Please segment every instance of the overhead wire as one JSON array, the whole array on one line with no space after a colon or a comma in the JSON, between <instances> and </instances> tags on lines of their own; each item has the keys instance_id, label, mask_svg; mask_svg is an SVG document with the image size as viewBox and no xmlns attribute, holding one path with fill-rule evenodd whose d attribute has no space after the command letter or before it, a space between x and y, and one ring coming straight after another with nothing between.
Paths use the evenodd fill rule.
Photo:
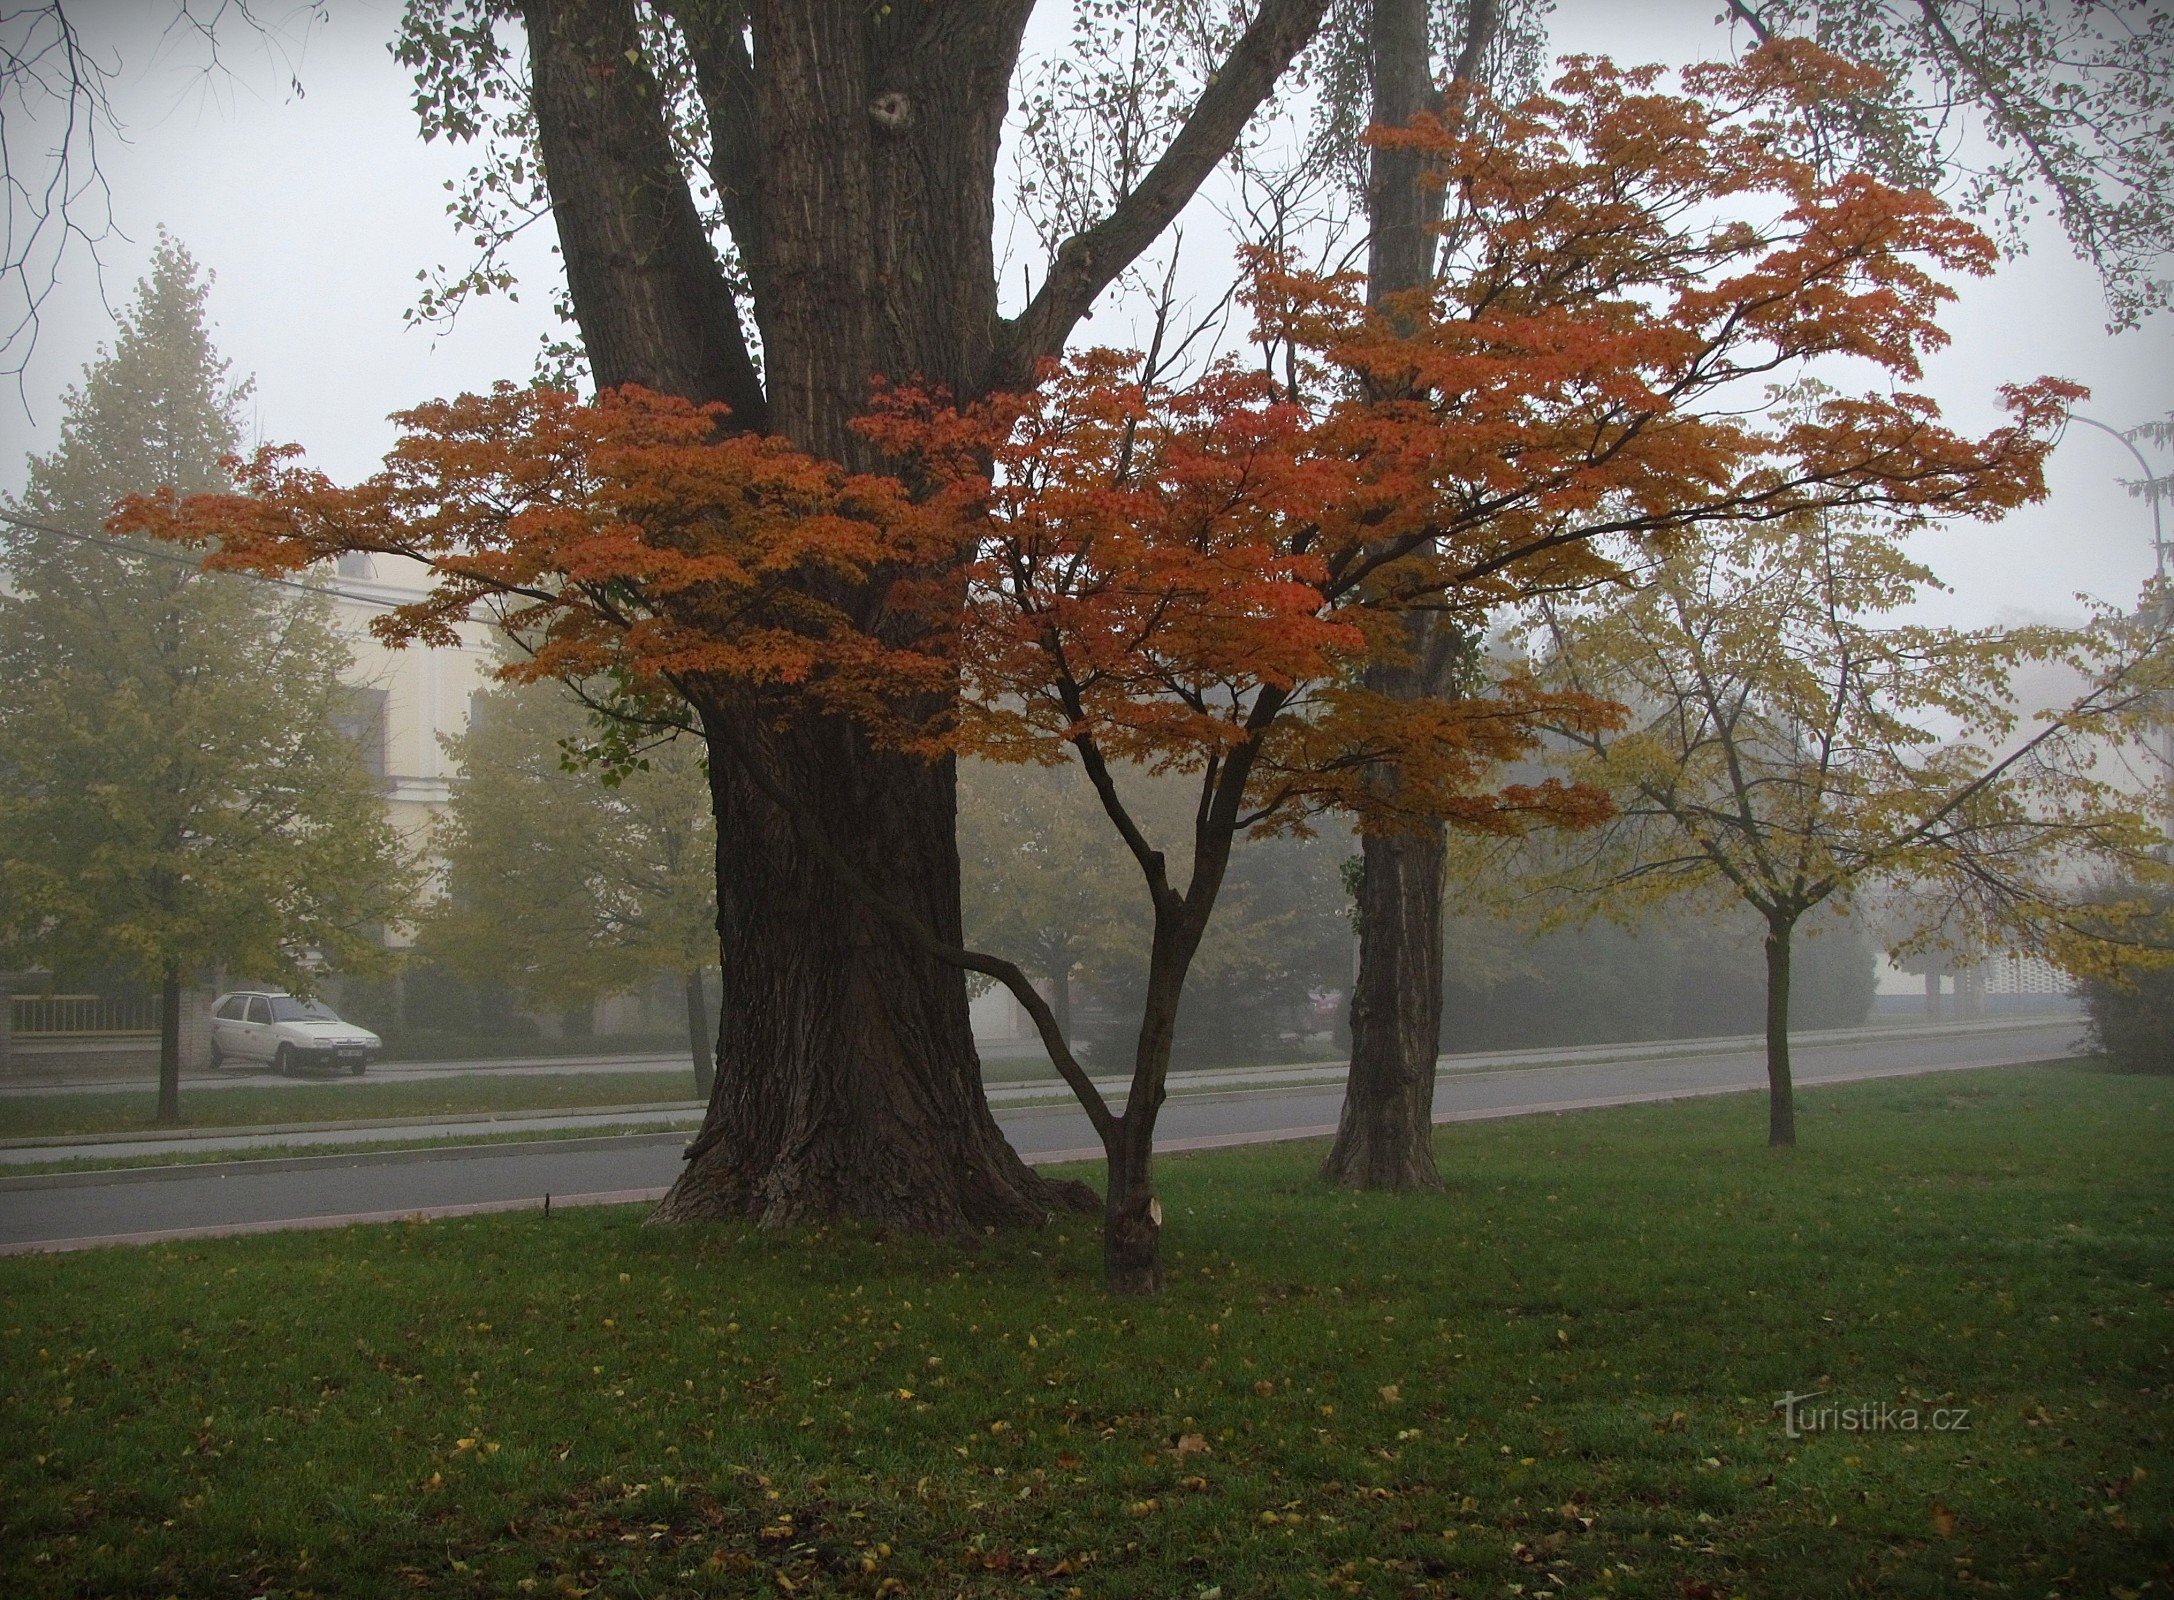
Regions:
<instances>
[{"instance_id":1,"label":"overhead wire","mask_svg":"<svg viewBox=\"0 0 2174 1600\"><path fill-rule=\"evenodd\" d=\"M200 560L179 550L171 550L155 544L125 540L106 533L90 534L45 523L0 507L0 521L32 532L90 545L203 570ZM233 576L303 594L336 598L361 607L390 612L407 603L343 588L334 583L313 583L230 569L212 569L231 572Z\"/></svg>"}]
</instances>

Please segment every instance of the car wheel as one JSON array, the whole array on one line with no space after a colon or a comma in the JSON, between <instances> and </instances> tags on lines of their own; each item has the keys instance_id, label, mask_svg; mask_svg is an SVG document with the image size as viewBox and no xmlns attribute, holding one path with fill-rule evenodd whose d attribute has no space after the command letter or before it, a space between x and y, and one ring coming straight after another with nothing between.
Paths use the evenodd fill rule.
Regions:
<instances>
[{"instance_id":1,"label":"car wheel","mask_svg":"<svg viewBox=\"0 0 2174 1600\"><path fill-rule=\"evenodd\" d=\"M353 1076L361 1076L365 1073L367 1065L367 1061L358 1061L352 1065L350 1071Z\"/></svg>"},{"instance_id":2,"label":"car wheel","mask_svg":"<svg viewBox=\"0 0 2174 1600\"><path fill-rule=\"evenodd\" d=\"M293 1053L290 1046L282 1044L276 1050L272 1063L273 1070L280 1075L291 1075L293 1068Z\"/></svg>"},{"instance_id":3,"label":"car wheel","mask_svg":"<svg viewBox=\"0 0 2174 1600\"><path fill-rule=\"evenodd\" d=\"M224 1065L225 1059L223 1052L215 1039L210 1045L209 1062L210 1067L214 1069L220 1068Z\"/></svg>"}]
</instances>

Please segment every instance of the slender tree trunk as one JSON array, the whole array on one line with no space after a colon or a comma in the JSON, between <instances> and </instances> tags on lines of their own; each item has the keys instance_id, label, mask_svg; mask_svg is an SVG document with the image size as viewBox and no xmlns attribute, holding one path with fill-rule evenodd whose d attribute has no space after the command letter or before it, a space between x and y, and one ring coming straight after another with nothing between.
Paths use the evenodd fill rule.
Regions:
<instances>
[{"instance_id":1,"label":"slender tree trunk","mask_svg":"<svg viewBox=\"0 0 2174 1600\"><path fill-rule=\"evenodd\" d=\"M1936 966L1927 970L1924 980L1925 1006L1928 1017L1939 1018L1942 1014L1942 973Z\"/></svg>"},{"instance_id":2,"label":"slender tree trunk","mask_svg":"<svg viewBox=\"0 0 2174 1600\"><path fill-rule=\"evenodd\" d=\"M1351 1011L1352 1063L1337 1137L1322 1177L1350 1188L1399 1190L1440 1187L1433 1154L1432 1106L1440 1030L1445 831L1437 824L1369 834L1363 841L1365 876L1359 923L1360 953ZM1425 181L1424 163L1415 151L1377 148L1371 155L1368 199L1370 216L1369 303L1393 319L1396 301L1432 278L1438 191ZM1437 103L1431 64L1428 0L1373 0L1369 22L1374 122L1399 127ZM1434 618L1419 612L1406 621L1410 663L1368 672L1369 687L1414 700L1445 691L1442 671L1452 656ZM1474 0L1459 75L1471 76L1496 22L1493 0ZM1394 771L1383 770L1375 781L1393 787Z\"/></svg>"},{"instance_id":3,"label":"slender tree trunk","mask_svg":"<svg viewBox=\"0 0 2174 1600\"><path fill-rule=\"evenodd\" d=\"M1326 1180L1350 1188L1400 1191L1441 1187L1433 1153L1432 1110L1441 1018L1441 897L1445 840L1441 828L1430 828L1418 836L1369 834L1362 839L1364 867L1360 889L1361 962L1351 1007L1353 1046L1351 1069L1337 1137L1321 1172Z\"/></svg>"},{"instance_id":4,"label":"slender tree trunk","mask_svg":"<svg viewBox=\"0 0 2174 1600\"><path fill-rule=\"evenodd\" d=\"M1767 977L1766 1006L1766 1043L1769 1085L1769 1146L1795 1146L1796 1139L1790 1054L1789 1025L1793 923L1771 922L1765 941Z\"/></svg>"},{"instance_id":5,"label":"slender tree trunk","mask_svg":"<svg viewBox=\"0 0 2174 1600\"><path fill-rule=\"evenodd\" d=\"M1152 1159L1155 1128L1165 1096L1179 1001L1197 939L1158 916L1154 947L1150 955L1148 993L1136 1049L1135 1068L1124 1111L1106 1145L1108 1175L1104 1203L1104 1252L1106 1287L1115 1295L1155 1295L1164 1287L1159 1248L1163 1213L1152 1184Z\"/></svg>"},{"instance_id":6,"label":"slender tree trunk","mask_svg":"<svg viewBox=\"0 0 2174 1600\"><path fill-rule=\"evenodd\" d=\"M178 963L169 962L162 973L160 1032L156 1121L162 1125L175 1125L180 1121L179 1085L181 1062L182 974Z\"/></svg>"},{"instance_id":7,"label":"slender tree trunk","mask_svg":"<svg viewBox=\"0 0 2174 1600\"><path fill-rule=\"evenodd\" d=\"M691 968L684 974L683 986L692 1065L699 1097L708 1102L714 1085L713 1043L704 989L703 972L698 968Z\"/></svg>"},{"instance_id":8,"label":"slender tree trunk","mask_svg":"<svg viewBox=\"0 0 2174 1600\"><path fill-rule=\"evenodd\" d=\"M1106 1287L1115 1295L1159 1295L1164 1283L1158 1248L1163 1215L1152 1185L1153 1118L1136 1118L1129 1106L1108 1149L1103 1241Z\"/></svg>"}]
</instances>

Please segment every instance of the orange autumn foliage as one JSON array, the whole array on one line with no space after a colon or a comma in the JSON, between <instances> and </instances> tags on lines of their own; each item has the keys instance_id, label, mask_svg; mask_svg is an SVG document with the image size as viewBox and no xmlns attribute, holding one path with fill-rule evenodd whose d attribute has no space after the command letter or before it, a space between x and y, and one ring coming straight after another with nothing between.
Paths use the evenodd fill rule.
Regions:
<instances>
[{"instance_id":1,"label":"orange autumn foliage","mask_svg":"<svg viewBox=\"0 0 2174 1600\"><path fill-rule=\"evenodd\" d=\"M1362 667L1401 648L1400 614L1424 606L1473 624L1536 594L1610 580L1642 543L1822 507L1880 504L1936 515L1989 515L2037 495L2046 439L2078 389L2049 379L2004 391L2013 422L1976 440L1945 429L1931 400L1894 386L1918 378L1950 274L1988 271L1991 245L1929 195L1820 171L1810 158L1810 107L1863 86L1862 69L1788 41L1735 65L1693 68L1667 93L1659 71L1572 60L1551 92L1508 107L1474 100L1376 137L1423 148L1448 189L1435 284L1376 315L1353 276L1311 274L1265 253L1251 263L1259 362L1226 361L1179 390L1140 383L1136 357L1096 350L1048 371L1036 390L960 412L908 387L881 394L864 426L897 470L854 474L771 438L726 432L725 413L630 388L592 401L511 386L411 410L382 473L342 488L275 449L247 464L237 495L132 503L118 526L215 546L211 564L291 573L350 549L410 557L432 570L432 593L378 624L388 639L442 640L459 620L488 615L533 645L527 675L619 675L750 708L817 705L904 747L1050 760L1062 749L1200 773L1231 826L1268 826L1322 807L1423 812L1479 828L1596 817L1596 798L1568 790L1485 791L1485 768L1527 746L1535 715L1600 717L1516 678L1456 702L1395 700L1362 687ZM1862 392L1802 388L1783 406L1760 389L1814 364L1869 363L1878 380ZM1398 763L1391 789L1362 779L1384 757Z\"/></svg>"}]
</instances>

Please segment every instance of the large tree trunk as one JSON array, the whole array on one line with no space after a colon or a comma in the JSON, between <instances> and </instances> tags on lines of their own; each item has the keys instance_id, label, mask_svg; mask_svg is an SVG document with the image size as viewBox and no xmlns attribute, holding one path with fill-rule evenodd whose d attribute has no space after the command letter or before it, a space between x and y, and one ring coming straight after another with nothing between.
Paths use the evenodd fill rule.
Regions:
<instances>
[{"instance_id":1,"label":"large tree trunk","mask_svg":"<svg viewBox=\"0 0 2174 1600\"><path fill-rule=\"evenodd\" d=\"M175 1125L180 1121L179 1085L181 1060L182 975L178 964L169 962L162 973L160 1030L156 1121L162 1125Z\"/></svg>"},{"instance_id":2,"label":"large tree trunk","mask_svg":"<svg viewBox=\"0 0 2174 1600\"><path fill-rule=\"evenodd\" d=\"M777 1226L849 1215L909 1230L945 1233L1042 1221L1057 1209L1091 1207L1095 1198L1079 1185L1054 1183L1029 1169L1006 1142L987 1109L959 971L923 952L857 901L807 845L790 817L750 783L735 759L710 763L719 836L739 846L719 853L718 896L725 968L716 1089L686 1169L655 1214L662 1220L742 1217ZM960 942L952 767L869 750L851 727L829 722L793 725L766 745L765 774L792 789L805 815L887 899L919 916L946 943Z\"/></svg>"},{"instance_id":3,"label":"large tree trunk","mask_svg":"<svg viewBox=\"0 0 2174 1600\"><path fill-rule=\"evenodd\" d=\"M706 1101L711 1097L714 1085L713 1045L705 994L703 974L699 968L691 968L683 976L683 988L691 1058L699 1097Z\"/></svg>"},{"instance_id":4,"label":"large tree trunk","mask_svg":"<svg viewBox=\"0 0 2174 1600\"><path fill-rule=\"evenodd\" d=\"M1359 898L1361 961L1351 1007L1353 1046L1351 1066L1337 1137L1321 1173L1327 1180L1353 1189L1410 1190L1441 1186L1434 1159L1432 1113L1441 1016L1443 830L1437 827L1415 834L1367 835L1362 842L1364 867Z\"/></svg>"},{"instance_id":5,"label":"large tree trunk","mask_svg":"<svg viewBox=\"0 0 2174 1600\"><path fill-rule=\"evenodd\" d=\"M1111 279L1174 217L1317 24L1327 0L1268 0L1164 160L1092 233L1066 247L1021 318L998 317L993 253L994 177L1012 72L1031 1L754 0L744 8L659 4L684 29L711 135L712 177L751 297L762 350L759 379L734 302L677 163L630 0L524 0L540 148L584 344L600 387L631 382L730 408L728 426L771 431L812 452L864 469L884 466L854 427L878 378L925 381L964 403L1031 376ZM959 900L951 771L885 753L806 708L742 706L731 693L695 686L697 708L712 737L725 991L716 1092L687 1170L656 1213L662 1219L746 1214L773 1223L847 1214L932 1231L1032 1221L1078 1196L1026 1170L997 1131L982 1094L961 973L925 958L850 900L726 753L756 744L796 815L819 818L883 894L956 939ZM827 597L876 619L884 587Z\"/></svg>"},{"instance_id":6,"label":"large tree trunk","mask_svg":"<svg viewBox=\"0 0 2174 1600\"><path fill-rule=\"evenodd\" d=\"M1440 1030L1445 833L1429 824L1370 834L1363 841L1365 875L1359 917L1360 953L1351 1011L1352 1063L1336 1142L1323 1168L1324 1179L1353 1188L1399 1190L1440 1186L1433 1155L1433 1091ZM1378 148L1371 155L1368 199L1370 216L1369 303L1394 319L1397 297L1417 290L1432 278L1438 191L1426 184L1422 158L1415 151ZM1430 65L1428 0L1374 0L1369 16L1374 122L1400 127L1437 102ZM1434 618L1416 613L1407 624L1409 663L1368 672L1369 686L1410 699L1444 692L1443 671L1453 653ZM1474 0L1459 74L1470 77L1495 23L1492 0ZM1382 771L1374 781L1393 788L1394 771Z\"/></svg>"},{"instance_id":7,"label":"large tree trunk","mask_svg":"<svg viewBox=\"0 0 2174 1600\"><path fill-rule=\"evenodd\" d=\"M1769 1146L1792 1146L1796 1143L1789 1033L1790 990L1793 925L1787 923L1771 922L1765 941L1767 979L1766 1002L1766 1045L1769 1086Z\"/></svg>"}]
</instances>

